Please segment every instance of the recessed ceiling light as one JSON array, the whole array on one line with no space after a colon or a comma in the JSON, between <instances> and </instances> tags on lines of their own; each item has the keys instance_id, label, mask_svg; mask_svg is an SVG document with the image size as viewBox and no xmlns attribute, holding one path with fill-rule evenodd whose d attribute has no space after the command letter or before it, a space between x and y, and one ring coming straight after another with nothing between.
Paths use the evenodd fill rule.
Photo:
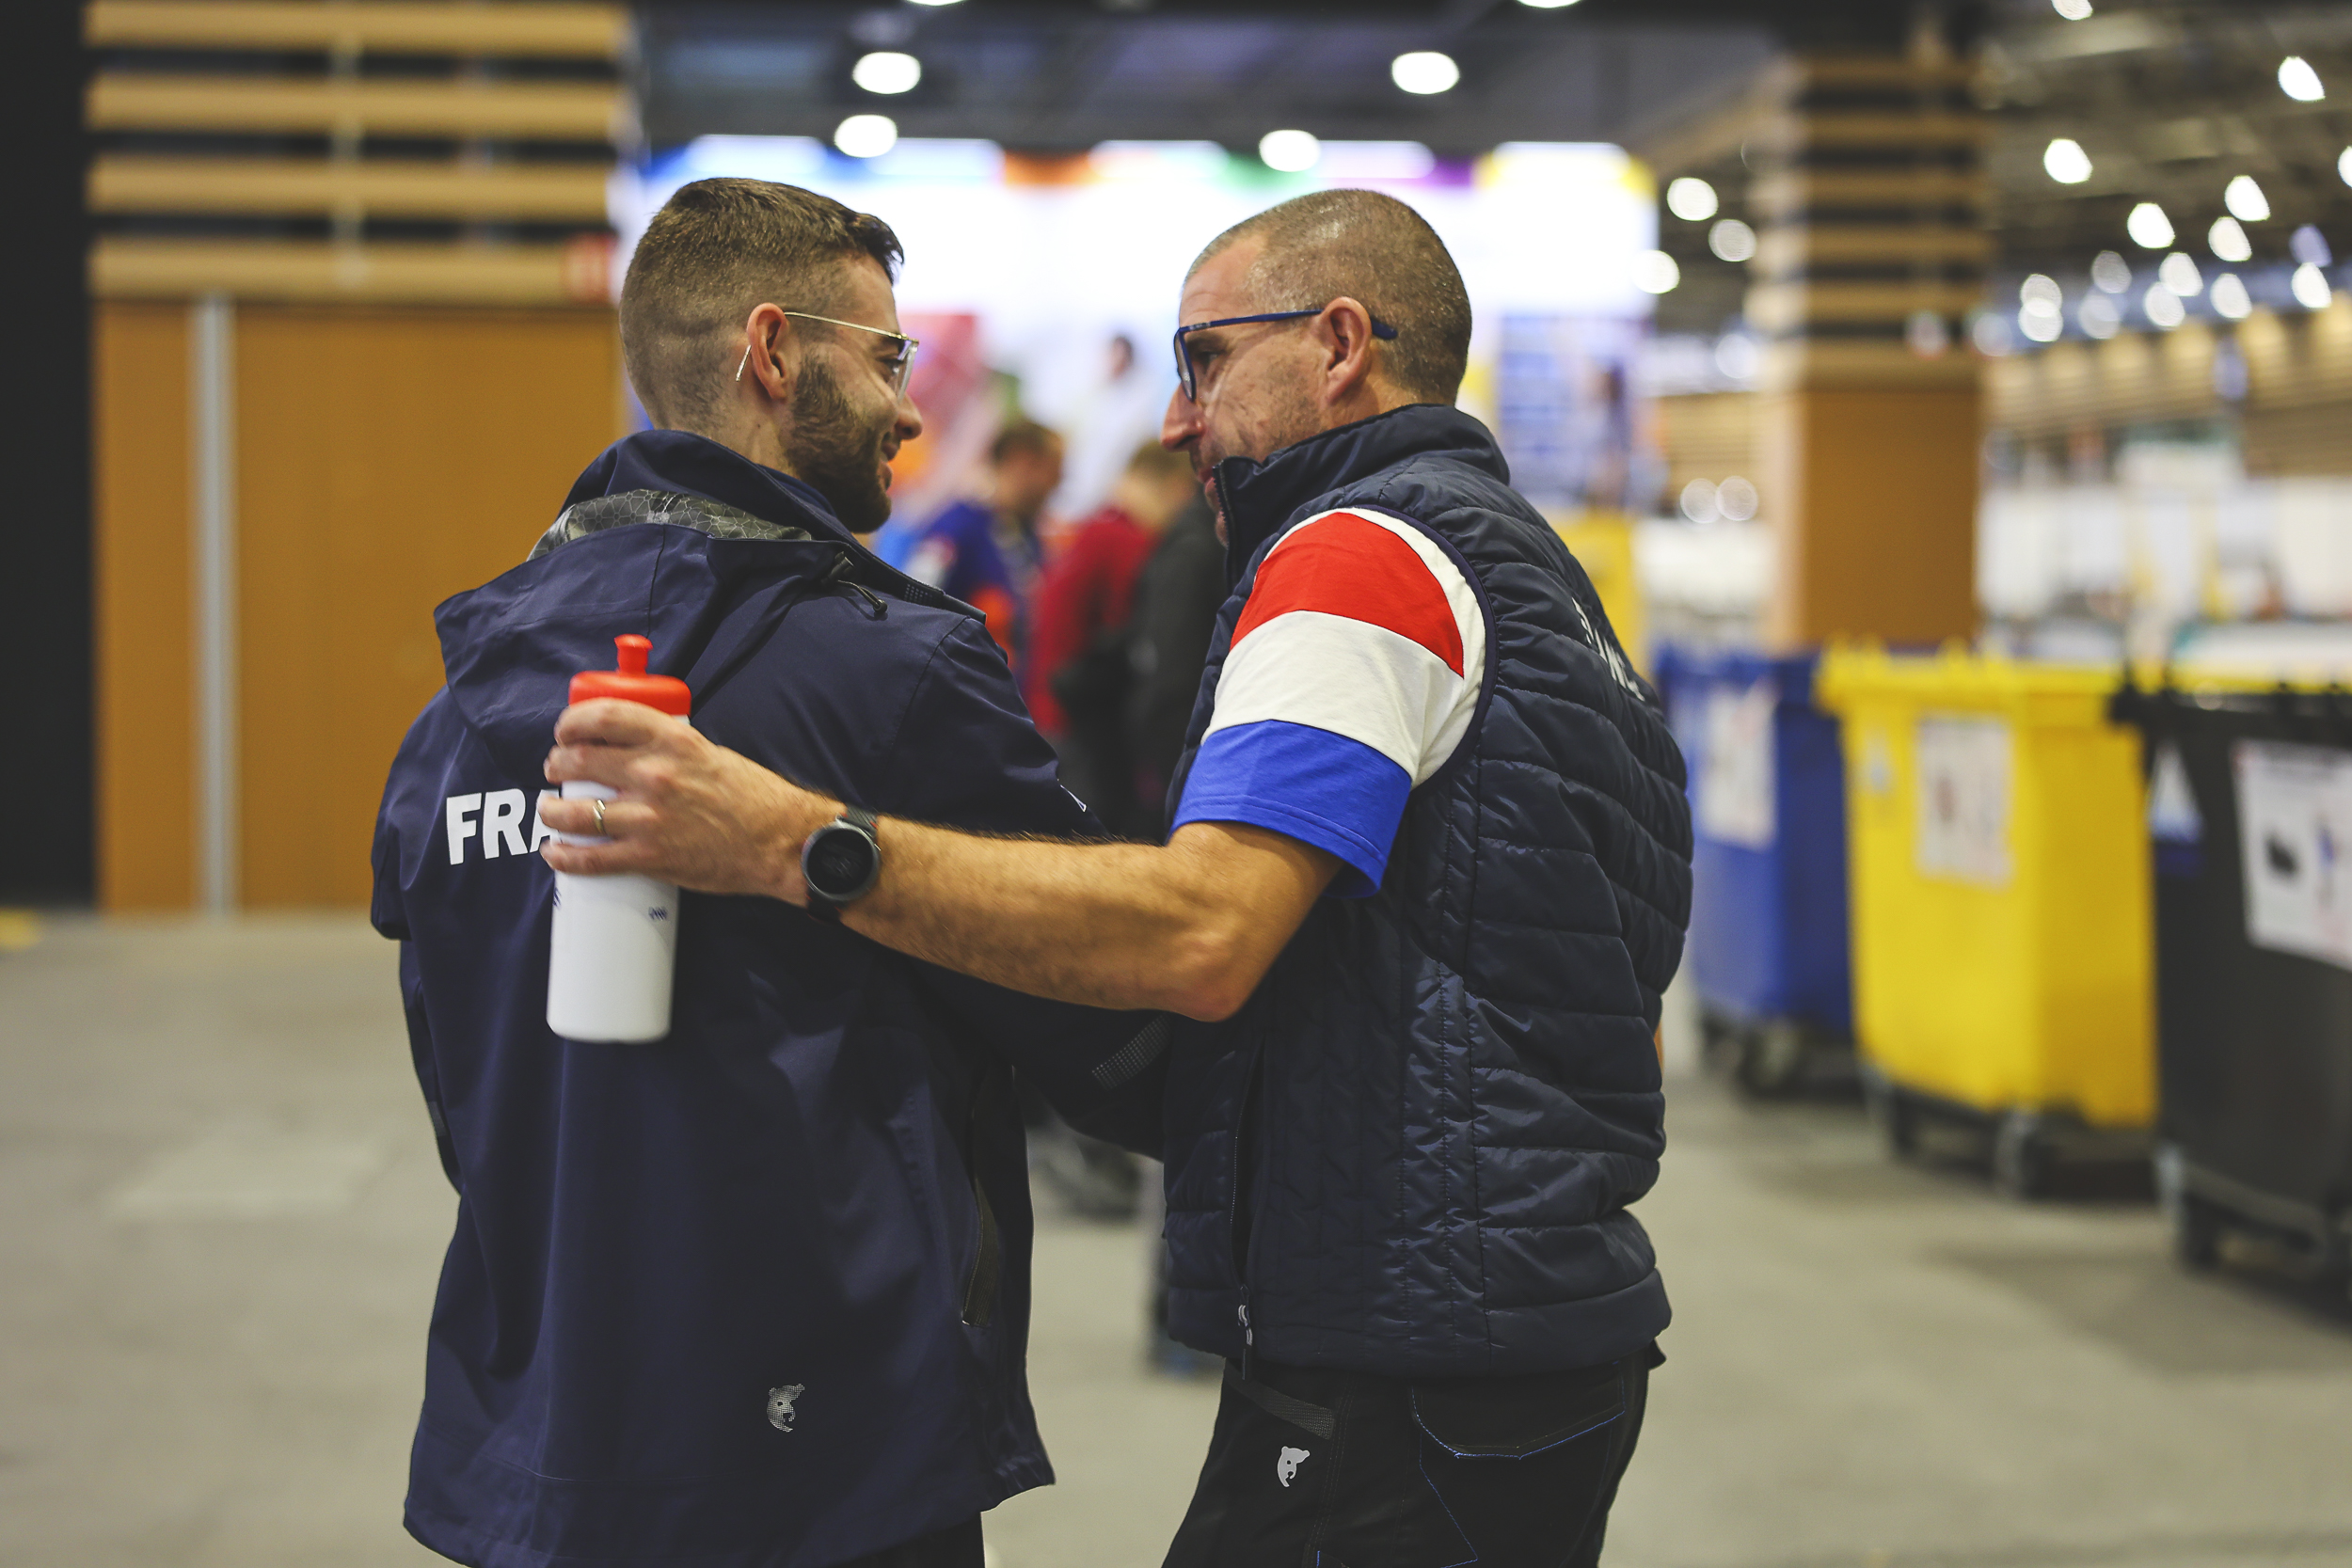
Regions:
<instances>
[{"instance_id":1,"label":"recessed ceiling light","mask_svg":"<svg viewBox=\"0 0 2352 1568\"><path fill-rule=\"evenodd\" d=\"M1283 172L1303 172L1315 166L1321 157L1321 145L1317 137L1304 130L1285 129L1269 132L1260 140L1259 152L1262 161L1270 168Z\"/></svg>"},{"instance_id":2,"label":"recessed ceiling light","mask_svg":"<svg viewBox=\"0 0 2352 1568\"><path fill-rule=\"evenodd\" d=\"M842 153L858 158L874 158L890 151L898 138L898 126L889 117L876 114L860 114L848 117L837 126L834 144Z\"/></svg>"},{"instance_id":3,"label":"recessed ceiling light","mask_svg":"<svg viewBox=\"0 0 2352 1568\"><path fill-rule=\"evenodd\" d=\"M856 61L851 71L852 82L864 90L882 95L894 95L912 90L921 81L922 68L916 56L899 52L883 51L866 54Z\"/></svg>"},{"instance_id":4,"label":"recessed ceiling light","mask_svg":"<svg viewBox=\"0 0 2352 1568\"><path fill-rule=\"evenodd\" d=\"M1458 65L1449 55L1434 51L1416 51L1398 55L1391 63L1391 79L1400 89L1418 95L1431 95L1448 91L1459 82L1460 74Z\"/></svg>"},{"instance_id":5,"label":"recessed ceiling light","mask_svg":"<svg viewBox=\"0 0 2352 1568\"><path fill-rule=\"evenodd\" d=\"M2289 56L2281 61L2278 71L2278 81L2283 92L2298 102L2318 102L2326 97L2324 86L2314 69L2302 56Z\"/></svg>"}]
</instances>

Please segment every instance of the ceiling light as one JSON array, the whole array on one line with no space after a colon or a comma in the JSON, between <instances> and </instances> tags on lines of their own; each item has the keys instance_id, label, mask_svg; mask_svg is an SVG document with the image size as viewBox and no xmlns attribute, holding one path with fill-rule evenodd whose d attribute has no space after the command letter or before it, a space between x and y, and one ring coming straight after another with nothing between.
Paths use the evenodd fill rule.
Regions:
<instances>
[{"instance_id":1,"label":"ceiling light","mask_svg":"<svg viewBox=\"0 0 2352 1568\"><path fill-rule=\"evenodd\" d=\"M2289 56L2281 61L2278 71L2278 81L2282 90L2291 98L2300 102L2317 102L2326 98L2325 89L2314 69L2301 56Z\"/></svg>"},{"instance_id":2,"label":"ceiling light","mask_svg":"<svg viewBox=\"0 0 2352 1568\"><path fill-rule=\"evenodd\" d=\"M856 61L850 73L855 85L866 91L882 95L894 95L909 91L920 83L922 71L921 64L915 56L903 53L884 51L866 54Z\"/></svg>"},{"instance_id":3,"label":"ceiling light","mask_svg":"<svg viewBox=\"0 0 2352 1568\"><path fill-rule=\"evenodd\" d=\"M1701 478L1692 480L1681 491L1678 504L1683 515L1693 523L1703 524L1712 522L1720 515L1718 488L1709 481Z\"/></svg>"},{"instance_id":4,"label":"ceiling light","mask_svg":"<svg viewBox=\"0 0 2352 1568\"><path fill-rule=\"evenodd\" d=\"M896 122L886 116L875 114L859 114L848 117L838 126L834 138L835 147L843 153L856 158L874 158L889 152L897 142L898 134Z\"/></svg>"},{"instance_id":5,"label":"ceiling light","mask_svg":"<svg viewBox=\"0 0 2352 1568\"><path fill-rule=\"evenodd\" d=\"M1459 67L1450 55L1436 51L1416 51L1400 55L1391 62L1391 77L1396 86L1404 91L1419 95L1429 95L1445 92L1454 87L1460 79Z\"/></svg>"},{"instance_id":6,"label":"ceiling light","mask_svg":"<svg viewBox=\"0 0 2352 1568\"><path fill-rule=\"evenodd\" d=\"M930 7L941 7L959 3L959 0L911 0L911 3Z\"/></svg>"},{"instance_id":7,"label":"ceiling light","mask_svg":"<svg viewBox=\"0 0 2352 1568\"><path fill-rule=\"evenodd\" d=\"M2143 296L2142 308L2150 322L2161 329L2169 331L2180 325L2185 318L2185 309L2180 297L2160 281L2151 285Z\"/></svg>"},{"instance_id":8,"label":"ceiling light","mask_svg":"<svg viewBox=\"0 0 2352 1568\"><path fill-rule=\"evenodd\" d=\"M2347 185L2352 185L2352 146L2348 146L2340 153L2336 167L2340 177Z\"/></svg>"},{"instance_id":9,"label":"ceiling light","mask_svg":"<svg viewBox=\"0 0 2352 1568\"><path fill-rule=\"evenodd\" d=\"M2251 176L2241 174L2232 179L2225 189L2224 203L2233 215L2246 222L2265 221L2271 216L2271 210L2265 195Z\"/></svg>"},{"instance_id":10,"label":"ceiling light","mask_svg":"<svg viewBox=\"0 0 2352 1568\"><path fill-rule=\"evenodd\" d=\"M2137 245L2149 249L2166 249L2171 246L2175 238L2174 228L2161 207L2152 202L2140 202L2132 209L2127 219L2126 227L2128 235Z\"/></svg>"},{"instance_id":11,"label":"ceiling light","mask_svg":"<svg viewBox=\"0 0 2352 1568\"><path fill-rule=\"evenodd\" d=\"M2090 0L2052 0L2053 9L2063 19L2070 21L2081 21L2089 19L2094 12Z\"/></svg>"},{"instance_id":12,"label":"ceiling light","mask_svg":"<svg viewBox=\"0 0 2352 1568\"><path fill-rule=\"evenodd\" d=\"M2055 341L2063 332L2063 317L2056 306L2035 301L2020 310L2018 320L2019 329L2030 341L2045 343Z\"/></svg>"},{"instance_id":13,"label":"ceiling light","mask_svg":"<svg viewBox=\"0 0 2352 1568\"><path fill-rule=\"evenodd\" d=\"M2012 346L2009 318L2004 314L1989 310L1978 313L1970 328L1970 338L1978 352L1989 357L1999 357L2008 354Z\"/></svg>"},{"instance_id":14,"label":"ceiling light","mask_svg":"<svg viewBox=\"0 0 2352 1568\"><path fill-rule=\"evenodd\" d=\"M1666 206L1675 216L1690 221L1702 221L1714 216L1719 209L1718 194L1707 181L1685 175L1671 181L1666 191Z\"/></svg>"},{"instance_id":15,"label":"ceiling light","mask_svg":"<svg viewBox=\"0 0 2352 1568\"><path fill-rule=\"evenodd\" d=\"M2324 236L2315 225L2307 224L2297 228L2291 237L2289 247L2292 258L2300 263L2325 267L2332 264L2332 255Z\"/></svg>"},{"instance_id":16,"label":"ceiling light","mask_svg":"<svg viewBox=\"0 0 2352 1568\"><path fill-rule=\"evenodd\" d=\"M2132 281L2132 271L2127 261L2113 250L2102 250L2094 260L2090 268L2091 279L2096 287L2109 293L2121 294L2128 291Z\"/></svg>"},{"instance_id":17,"label":"ceiling light","mask_svg":"<svg viewBox=\"0 0 2352 1568\"><path fill-rule=\"evenodd\" d=\"M2089 180L2092 172L2091 161L2079 143L2074 139L2061 137L2051 140L2046 147L2042 160L2046 171L2053 180L2060 183L2078 184Z\"/></svg>"},{"instance_id":18,"label":"ceiling light","mask_svg":"<svg viewBox=\"0 0 2352 1568\"><path fill-rule=\"evenodd\" d=\"M2295 299L2308 309L2317 310L2326 307L2331 296L2331 290L2324 272L2316 265L2306 263L2296 269L2291 279L2291 289Z\"/></svg>"},{"instance_id":19,"label":"ceiling light","mask_svg":"<svg viewBox=\"0 0 2352 1568\"><path fill-rule=\"evenodd\" d=\"M2250 243L2237 219L2231 216L2224 216L2216 220L2209 230L2208 238L2209 248L2218 260L2234 263L2246 262L2251 256Z\"/></svg>"},{"instance_id":20,"label":"ceiling light","mask_svg":"<svg viewBox=\"0 0 2352 1568\"><path fill-rule=\"evenodd\" d=\"M2158 279L2175 293L2185 298L2203 292L2203 277L2193 259L2185 252L2175 251L2166 257L2158 269Z\"/></svg>"},{"instance_id":21,"label":"ceiling light","mask_svg":"<svg viewBox=\"0 0 2352 1568\"><path fill-rule=\"evenodd\" d=\"M1268 167L1279 171L1295 173L1311 169L1321 158L1321 144L1314 135L1302 130L1284 129L1268 132L1259 143L1259 156Z\"/></svg>"},{"instance_id":22,"label":"ceiling light","mask_svg":"<svg viewBox=\"0 0 2352 1568\"><path fill-rule=\"evenodd\" d=\"M2223 273L2217 277L2212 286L2210 298L2217 313L2229 320L2241 320L2250 314L2252 306L2249 294L2243 281L2233 273Z\"/></svg>"},{"instance_id":23,"label":"ceiling light","mask_svg":"<svg viewBox=\"0 0 2352 1568\"><path fill-rule=\"evenodd\" d=\"M1579 0L1519 0L1519 3L1530 8L1546 9L1560 8L1576 4Z\"/></svg>"},{"instance_id":24,"label":"ceiling light","mask_svg":"<svg viewBox=\"0 0 2352 1568\"><path fill-rule=\"evenodd\" d=\"M2086 336L2097 341L2105 341L2115 336L2121 325L2121 313L2113 300L2106 293L2094 291L2085 296L2077 309L2077 321Z\"/></svg>"},{"instance_id":25,"label":"ceiling light","mask_svg":"<svg viewBox=\"0 0 2352 1568\"><path fill-rule=\"evenodd\" d=\"M1633 261L1632 280L1637 288L1651 294L1663 294L1677 287L1680 279L1678 265L1671 256L1662 251L1654 249L1639 253Z\"/></svg>"},{"instance_id":26,"label":"ceiling light","mask_svg":"<svg viewBox=\"0 0 2352 1568\"><path fill-rule=\"evenodd\" d=\"M2019 294L2021 305L2028 309L2039 308L2055 311L2062 301L2062 291L2054 279L2046 275L2037 273L2028 276L2020 286Z\"/></svg>"},{"instance_id":27,"label":"ceiling light","mask_svg":"<svg viewBox=\"0 0 2352 1568\"><path fill-rule=\"evenodd\" d=\"M1757 239L1755 230L1743 221L1726 217L1714 224L1708 231L1708 246L1716 257L1728 262L1745 262L1754 257L1757 248Z\"/></svg>"}]
</instances>

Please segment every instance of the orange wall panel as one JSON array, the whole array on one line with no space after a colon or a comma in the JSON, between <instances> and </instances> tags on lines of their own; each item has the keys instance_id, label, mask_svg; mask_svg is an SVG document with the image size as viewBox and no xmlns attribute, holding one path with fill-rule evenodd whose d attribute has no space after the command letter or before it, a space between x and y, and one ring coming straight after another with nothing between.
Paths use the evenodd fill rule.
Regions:
<instances>
[{"instance_id":1,"label":"orange wall panel","mask_svg":"<svg viewBox=\"0 0 2352 1568\"><path fill-rule=\"evenodd\" d=\"M1778 578L1768 615L1767 639L1777 647L1803 647L1836 637L1875 637L1893 644L1933 644L1975 630L1975 528L1981 428L1980 396L1976 388L1809 388L1766 396L1759 409L1759 449L1778 547Z\"/></svg>"},{"instance_id":2,"label":"orange wall panel","mask_svg":"<svg viewBox=\"0 0 2352 1568\"><path fill-rule=\"evenodd\" d=\"M612 311L240 307L237 332L241 684L241 883L247 907L358 904L369 895L372 825L389 764L405 729L442 683L433 607L517 563L553 516L573 478L616 434L618 347Z\"/></svg>"},{"instance_id":3,"label":"orange wall panel","mask_svg":"<svg viewBox=\"0 0 2352 1568\"><path fill-rule=\"evenodd\" d=\"M196 901L196 856L189 430L189 309L184 304L106 303L97 309L93 325L93 396L98 891L101 907L112 911L186 909Z\"/></svg>"}]
</instances>

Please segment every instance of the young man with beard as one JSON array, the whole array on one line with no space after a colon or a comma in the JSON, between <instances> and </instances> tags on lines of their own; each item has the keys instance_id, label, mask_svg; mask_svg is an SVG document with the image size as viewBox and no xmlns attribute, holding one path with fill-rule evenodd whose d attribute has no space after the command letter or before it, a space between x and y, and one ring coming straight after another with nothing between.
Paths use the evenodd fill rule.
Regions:
<instances>
[{"instance_id":1,"label":"young man with beard","mask_svg":"<svg viewBox=\"0 0 2352 1568\"><path fill-rule=\"evenodd\" d=\"M842 927L770 900L687 896L679 910L672 1032L649 1046L564 1041L547 1028L550 874L524 843L525 803L574 672L612 666L616 634L648 636L656 667L691 687L695 732L878 809L998 834L1095 832L1025 717L1004 659L972 612L879 563L852 539L887 516L888 460L922 425L904 392L914 342L898 332L890 282L899 245L882 221L794 187L724 179L684 186L652 221L629 267L619 315L629 378L659 429L619 441L584 472L528 562L437 612L449 683L411 730L391 770L375 839L374 924L397 940L414 1059L459 1209L433 1319L405 1522L426 1546L473 1565L694 1564L696 1568L981 1568L980 1512L1050 1478L1024 1384L1030 1214L1011 1077L1016 1067L1081 1126L1117 1136L1108 1086L1145 1086L1157 1035L1105 1068L1152 1021L1020 997L899 956ZM1130 1142L1154 1142L1156 1100Z\"/></svg>"},{"instance_id":2,"label":"young man with beard","mask_svg":"<svg viewBox=\"0 0 2352 1568\"><path fill-rule=\"evenodd\" d=\"M1654 1032L1688 919L1690 832L1682 764L1653 691L1629 669L1587 578L1508 477L1491 434L1452 406L1468 359L1470 307L1452 258L1419 214L1385 195L1340 189L1289 200L1212 241L1184 284L1165 443L1189 451L1221 515L1232 586L1209 653L1165 847L1048 845L885 816L870 887L803 873L800 849L846 802L609 702L567 710L546 774L616 785L610 846L545 851L566 870L656 868L689 884L834 908L851 927L902 951L1041 996L1176 1010L1166 1117L1171 1333L1230 1361L1215 1437L1169 1568L1578 1568L1596 1561L1669 1312L1647 1237L1627 1208L1653 1183L1664 1139ZM568 832L587 825L578 802L548 802L546 819Z\"/></svg>"}]
</instances>

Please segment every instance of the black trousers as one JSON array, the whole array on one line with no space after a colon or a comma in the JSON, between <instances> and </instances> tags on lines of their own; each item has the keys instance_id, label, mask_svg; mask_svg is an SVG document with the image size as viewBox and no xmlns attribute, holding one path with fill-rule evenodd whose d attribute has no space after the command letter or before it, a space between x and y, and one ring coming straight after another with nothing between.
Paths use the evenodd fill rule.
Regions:
<instances>
[{"instance_id":1,"label":"black trousers","mask_svg":"<svg viewBox=\"0 0 2352 1568\"><path fill-rule=\"evenodd\" d=\"M1650 1369L1663 1360L1653 1347L1618 1362L1557 1373L1497 1378L1411 1380L1257 1362L1249 1380L1229 1363L1212 1442L1195 1497L1165 1561L1165 1568L1587 1568L1597 1564L1609 1511L1639 1434Z\"/></svg>"},{"instance_id":2,"label":"black trousers","mask_svg":"<svg viewBox=\"0 0 2352 1568\"><path fill-rule=\"evenodd\" d=\"M984 1568L981 1521L977 1515L970 1520L841 1565L841 1568Z\"/></svg>"}]
</instances>

